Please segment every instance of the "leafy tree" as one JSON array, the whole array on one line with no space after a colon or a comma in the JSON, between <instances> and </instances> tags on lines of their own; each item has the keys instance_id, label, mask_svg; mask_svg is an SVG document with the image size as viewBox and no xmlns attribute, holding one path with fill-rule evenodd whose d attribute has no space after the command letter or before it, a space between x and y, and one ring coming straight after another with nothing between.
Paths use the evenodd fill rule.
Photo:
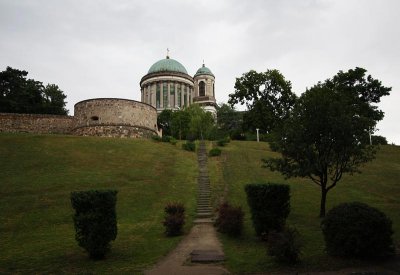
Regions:
<instances>
[{"instance_id":1,"label":"leafy tree","mask_svg":"<svg viewBox=\"0 0 400 275\"><path fill-rule=\"evenodd\" d=\"M231 106L227 104L224 103L217 107L217 124L219 131L220 131L226 135L230 135L235 132L242 132L243 117L242 113L237 111Z\"/></svg>"},{"instance_id":2,"label":"leafy tree","mask_svg":"<svg viewBox=\"0 0 400 275\"><path fill-rule=\"evenodd\" d=\"M243 121L245 130L255 131L256 127L260 129L264 132L269 132L276 127L281 125L283 120L287 118L296 100L296 96L291 90L291 83L285 79L283 75L277 70L269 70L259 73L253 70L243 74L240 78L236 78L235 87L235 92L229 95L229 99L228 103L232 106L239 103L246 104L248 111L244 116Z\"/></svg>"},{"instance_id":3,"label":"leafy tree","mask_svg":"<svg viewBox=\"0 0 400 275\"><path fill-rule=\"evenodd\" d=\"M162 128L162 131L163 135L167 135L170 136L171 134L171 128L173 113L173 111L168 109L165 109L158 115L157 120L158 125Z\"/></svg>"},{"instance_id":4,"label":"leafy tree","mask_svg":"<svg viewBox=\"0 0 400 275\"><path fill-rule=\"evenodd\" d=\"M198 104L193 104L186 110L189 112L190 116L190 124L189 131L191 138L196 139L194 138L200 139L204 139L208 138L214 126L215 122L214 123L214 118L210 112L207 112L202 109Z\"/></svg>"},{"instance_id":5,"label":"leafy tree","mask_svg":"<svg viewBox=\"0 0 400 275\"><path fill-rule=\"evenodd\" d=\"M389 94L391 88L383 87L380 81L373 79L370 75L365 77L366 69L357 68L346 72L340 72L332 78L314 86L303 94L296 104L289 119L285 121L283 129L272 144L272 148L282 154L282 158L272 158L264 161L266 166L273 170L277 170L287 177L306 177L319 186L321 190L320 216L324 218L327 193L335 187L345 173L351 174L358 172L361 165L373 159L375 154L375 148L364 142L370 132L374 131L377 122L383 118L383 113L375 104L379 102L381 97Z\"/></svg>"},{"instance_id":6,"label":"leafy tree","mask_svg":"<svg viewBox=\"0 0 400 275\"><path fill-rule=\"evenodd\" d=\"M0 72L0 112L29 113L54 114L64 115L69 112L65 109L65 99L66 97L57 85L49 84L45 87L41 82L31 79L27 79L28 72L9 67L4 71Z\"/></svg>"},{"instance_id":7,"label":"leafy tree","mask_svg":"<svg viewBox=\"0 0 400 275\"><path fill-rule=\"evenodd\" d=\"M371 138L373 146L374 145L387 145L388 143L386 138L382 136L378 135L373 135Z\"/></svg>"},{"instance_id":8,"label":"leafy tree","mask_svg":"<svg viewBox=\"0 0 400 275\"><path fill-rule=\"evenodd\" d=\"M65 109L65 103L66 95L63 94L63 90L62 92L57 85L53 84L48 84L43 90L43 100L44 98L43 107L43 113L64 115L68 113L68 110Z\"/></svg>"},{"instance_id":9,"label":"leafy tree","mask_svg":"<svg viewBox=\"0 0 400 275\"><path fill-rule=\"evenodd\" d=\"M185 110L180 110L173 112L172 116L171 127L171 135L178 139L183 140L181 139L186 139L189 131L191 117L187 109L183 109Z\"/></svg>"}]
</instances>

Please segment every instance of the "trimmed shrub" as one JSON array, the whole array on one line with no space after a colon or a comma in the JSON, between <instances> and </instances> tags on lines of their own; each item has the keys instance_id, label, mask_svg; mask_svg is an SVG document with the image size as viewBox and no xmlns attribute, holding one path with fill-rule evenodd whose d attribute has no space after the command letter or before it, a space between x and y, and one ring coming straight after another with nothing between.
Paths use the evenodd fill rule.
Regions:
<instances>
[{"instance_id":1,"label":"trimmed shrub","mask_svg":"<svg viewBox=\"0 0 400 275\"><path fill-rule=\"evenodd\" d=\"M177 144L177 140L176 139L172 137L169 142L170 143L173 145L176 145Z\"/></svg>"},{"instance_id":2,"label":"trimmed shrub","mask_svg":"<svg viewBox=\"0 0 400 275\"><path fill-rule=\"evenodd\" d=\"M186 141L186 143L183 143L182 146L183 149L188 151L192 151L194 152L196 148L196 146L195 142L191 141Z\"/></svg>"},{"instance_id":3,"label":"trimmed shrub","mask_svg":"<svg viewBox=\"0 0 400 275\"><path fill-rule=\"evenodd\" d=\"M300 235L296 228L285 228L282 232L272 231L269 232L267 246L269 255L274 257L277 261L289 264L294 264L299 262L299 257L301 253L301 249L302 245L300 241Z\"/></svg>"},{"instance_id":4,"label":"trimmed shrub","mask_svg":"<svg viewBox=\"0 0 400 275\"><path fill-rule=\"evenodd\" d=\"M117 232L116 212L115 208L116 204L116 197L117 191L113 190L106 190L102 191L94 190L89 191L75 192L71 192L71 200L72 206L75 210L75 214L73 218L76 233L75 237L79 245L87 251L92 259L102 259L110 249L110 241L116 240Z\"/></svg>"},{"instance_id":5,"label":"trimmed shrub","mask_svg":"<svg viewBox=\"0 0 400 275\"><path fill-rule=\"evenodd\" d=\"M253 225L257 235L266 237L271 230L281 231L284 227L285 223L290 211L290 189L288 185L268 183L270 184L249 184L245 186L245 191L247 195L247 201L250 208Z\"/></svg>"},{"instance_id":6,"label":"trimmed shrub","mask_svg":"<svg viewBox=\"0 0 400 275\"><path fill-rule=\"evenodd\" d=\"M152 137L152 140L159 142L163 141L162 140L162 138L160 136L156 135L152 135L151 139Z\"/></svg>"},{"instance_id":7,"label":"trimmed shrub","mask_svg":"<svg viewBox=\"0 0 400 275\"><path fill-rule=\"evenodd\" d=\"M237 236L241 235L243 227L243 223L244 213L241 207L234 207L226 203L224 203L219 206L218 211L218 216L215 222L215 227L216 225L218 232L225 233L232 236Z\"/></svg>"},{"instance_id":8,"label":"trimmed shrub","mask_svg":"<svg viewBox=\"0 0 400 275\"><path fill-rule=\"evenodd\" d=\"M164 142L168 142L169 143L173 137L168 135L164 135L166 136L162 136L161 141Z\"/></svg>"},{"instance_id":9,"label":"trimmed shrub","mask_svg":"<svg viewBox=\"0 0 400 275\"><path fill-rule=\"evenodd\" d=\"M324 235L327 253L333 256L361 258L380 258L393 255L395 251L392 236L393 233L391 220L382 212L375 208L371 207L366 204L358 202L344 203L331 209L321 223L322 230Z\"/></svg>"},{"instance_id":10,"label":"trimmed shrub","mask_svg":"<svg viewBox=\"0 0 400 275\"><path fill-rule=\"evenodd\" d=\"M209 152L209 156L211 157L216 156L220 156L221 154L221 149L220 149L216 147L214 148L212 148Z\"/></svg>"},{"instance_id":11,"label":"trimmed shrub","mask_svg":"<svg viewBox=\"0 0 400 275\"><path fill-rule=\"evenodd\" d=\"M165 234L168 236L177 236L182 234L183 224L184 226L185 220L184 214L185 210L183 204L179 203L168 203L164 209L165 213L166 213L165 218L163 224L165 227Z\"/></svg>"},{"instance_id":12,"label":"trimmed shrub","mask_svg":"<svg viewBox=\"0 0 400 275\"><path fill-rule=\"evenodd\" d=\"M222 147L226 145L226 144L230 142L230 138L228 137L224 137L226 138L220 139L217 141L217 145Z\"/></svg>"}]
</instances>

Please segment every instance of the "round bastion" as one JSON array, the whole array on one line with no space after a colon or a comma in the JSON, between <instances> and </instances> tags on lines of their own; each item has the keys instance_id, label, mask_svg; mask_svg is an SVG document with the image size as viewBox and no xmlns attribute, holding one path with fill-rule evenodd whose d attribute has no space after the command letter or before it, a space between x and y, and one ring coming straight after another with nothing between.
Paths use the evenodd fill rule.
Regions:
<instances>
[{"instance_id":1,"label":"round bastion","mask_svg":"<svg viewBox=\"0 0 400 275\"><path fill-rule=\"evenodd\" d=\"M75 104L74 109L75 128L73 130L73 134L77 135L86 136L124 137L131 138L147 138L158 134L157 121L157 112L155 108L148 104L132 100L113 98L98 98L81 101Z\"/></svg>"}]
</instances>

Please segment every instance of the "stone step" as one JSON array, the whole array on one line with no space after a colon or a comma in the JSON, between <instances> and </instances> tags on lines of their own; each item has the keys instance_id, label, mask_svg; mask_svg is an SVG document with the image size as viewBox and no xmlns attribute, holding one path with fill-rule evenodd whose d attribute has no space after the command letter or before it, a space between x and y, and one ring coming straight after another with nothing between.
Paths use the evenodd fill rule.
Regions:
<instances>
[{"instance_id":1,"label":"stone step","mask_svg":"<svg viewBox=\"0 0 400 275\"><path fill-rule=\"evenodd\" d=\"M200 212L202 213L197 213L197 217L200 218L211 218L213 216L211 212Z\"/></svg>"},{"instance_id":2,"label":"stone step","mask_svg":"<svg viewBox=\"0 0 400 275\"><path fill-rule=\"evenodd\" d=\"M220 262L225 260L225 256L222 252L215 250L194 250L190 253L191 257L191 262L203 263L207 263Z\"/></svg>"}]
</instances>

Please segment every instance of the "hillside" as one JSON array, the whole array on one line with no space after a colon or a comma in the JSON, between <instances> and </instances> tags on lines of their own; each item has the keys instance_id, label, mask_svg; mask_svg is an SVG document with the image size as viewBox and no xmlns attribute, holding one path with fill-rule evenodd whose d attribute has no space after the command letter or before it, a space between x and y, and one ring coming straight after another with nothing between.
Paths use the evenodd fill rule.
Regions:
<instances>
[{"instance_id":1,"label":"hillside","mask_svg":"<svg viewBox=\"0 0 400 275\"><path fill-rule=\"evenodd\" d=\"M131 274L150 266L173 248L181 238L166 238L163 234L163 208L167 202L179 200L185 204L187 211L186 233L191 226L195 210L197 186L196 179L198 172L196 154L181 150L180 146L146 140L118 139L48 135L4 134L0 135L0 223L1 236L0 245L0 273L64 273ZM291 212L288 219L289 225L297 227L301 235L304 245L301 265L294 268L299 271L334 270L351 267L376 265L368 262L333 259L325 254L319 219L319 188L306 179L285 180L281 175L261 167L261 159L274 155L266 143L234 141L222 148L222 157L210 158L208 163L215 204L224 194L229 202L242 207L245 211L245 229L242 238L234 239L221 235L227 260L226 265L233 273L272 271L287 269L274 263L266 253L265 245L255 238L243 186L248 183L265 182L288 183L291 187ZM398 182L400 175L400 146L382 146L376 159L362 168L362 173L345 177L328 195L327 210L341 202L358 200L367 203L385 212L393 220L394 238L396 245L400 248L400 186ZM112 251L105 261L92 262L75 241L72 218L73 212L70 201L70 191L111 188L119 190L117 203L118 235L116 241L112 243ZM388 269L400 268L389 263Z\"/></svg>"},{"instance_id":2,"label":"hillside","mask_svg":"<svg viewBox=\"0 0 400 275\"><path fill-rule=\"evenodd\" d=\"M167 202L179 200L187 207L187 230L190 226L195 210L197 166L196 155L182 150L180 146L144 140L118 139L48 135L8 134L0 134L0 208L2 213L0 217L1 246L0 253L0 272L41 273L55 272L60 273L131 273L156 262L163 255L176 245L180 238L164 238L162 223L164 206ZM118 235L116 241L112 243L112 251L106 261L93 262L89 260L86 254L77 244L74 238L75 233L72 220L73 212L70 201L70 192L75 190L102 189L118 189L117 203Z\"/></svg>"},{"instance_id":3,"label":"hillside","mask_svg":"<svg viewBox=\"0 0 400 275\"><path fill-rule=\"evenodd\" d=\"M318 186L306 179L297 178L286 180L278 173L262 167L261 159L275 156L266 143L246 142L233 141L223 148L223 153L220 159L211 159L209 163L210 174L214 183L214 188L222 196L224 188L228 202L242 207L245 211L245 229L242 238L238 239L223 237L224 248L227 259L227 267L235 273L279 270L283 267L275 264L271 258L267 255L265 245L258 241L253 230L244 190L244 186L249 183L262 183L269 182L289 184L291 189L291 212L288 219L288 224L297 228L301 235L304 245L301 265L295 268L300 271L321 270L336 270L349 267L368 266L369 262L348 261L331 258L325 254L323 238L320 227L319 211L320 195L320 190ZM361 174L349 175L344 176L337 186L328 193L327 202L327 211L340 202L360 201L376 207L386 213L393 220L394 238L397 247L400 248L400 187L399 183L400 173L400 146L381 146L376 159L364 166ZM395 269L400 270L400 262L393 268L389 262L389 270Z\"/></svg>"}]
</instances>

